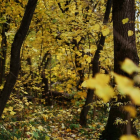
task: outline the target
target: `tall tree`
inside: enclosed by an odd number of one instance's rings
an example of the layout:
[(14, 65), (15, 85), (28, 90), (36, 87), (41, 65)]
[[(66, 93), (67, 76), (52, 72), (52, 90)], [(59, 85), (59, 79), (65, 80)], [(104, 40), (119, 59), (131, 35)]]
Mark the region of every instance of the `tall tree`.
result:
[[(129, 76), (124, 72), (120, 69), (120, 62), (124, 61), (125, 58), (129, 58), (130, 59), (137, 65), (139, 64), (139, 59), (137, 53), (135, 37), (135, 1), (133, 0), (113, 0), (113, 13), (112, 11), (113, 17), (113, 26), (114, 46), (114, 72), (118, 74), (126, 76), (130, 78), (132, 78), (133, 77)], [(122, 120), (127, 120), (127, 113), (122, 110), (122, 106), (117, 107), (112, 105), (109, 114), (109, 116), (107, 124), (105, 130), (102, 135), (100, 139), (101, 140), (118, 140), (121, 135), (126, 134), (132, 134), (137, 135), (137, 133), (132, 121), (126, 124), (121, 124), (115, 125), (114, 123), (117, 117), (124, 119)], [(120, 102), (124, 103), (124, 101), (128, 101), (129, 99), (130, 98), (124, 99), (120, 99), (118, 95), (118, 102)], [(131, 36), (127, 35), (129, 30), (133, 31), (133, 35)], [(129, 21), (126, 23), (123, 22), (123, 19), (127, 19), (126, 22), (129, 18)], [(131, 131), (128, 132), (128, 127), (130, 127)]]
[(0, 116), (2, 115), (3, 111), (9, 97), (16, 82), (16, 78), (17, 80), (20, 64), (20, 50), (23, 42), (25, 38), (28, 31), (31, 20), (33, 16), (34, 11), (37, 3), (37, 0), (29, 0), (27, 4), (25, 12), (22, 20), (21, 23), (20, 27), (17, 32), (14, 38), (14, 39), (11, 50), (11, 56), (10, 67), (10, 71), (7, 77), (6, 82), (2, 91), (0, 95)]
[[(105, 40), (105, 35), (104, 37), (102, 33), (101, 35), (101, 39), (100, 37), (99, 42), (97, 45), (97, 49), (93, 59), (91, 63), (92, 63), (92, 77), (95, 77), (96, 74), (99, 73), (100, 69), (99, 67), (99, 63), (100, 53), (103, 48)], [(86, 117), (90, 108), (89, 104), (93, 102), (93, 98), (94, 90), (88, 89), (87, 96), (86, 100), (85, 105), (84, 105), (80, 115), (80, 123), (82, 126), (86, 126), (87, 122)], [(108, 21), (111, 8), (111, 6), (112, 0), (108, 0), (106, 5), (106, 9), (104, 17), (104, 19), (103, 23), (106, 24), (107, 24)]]

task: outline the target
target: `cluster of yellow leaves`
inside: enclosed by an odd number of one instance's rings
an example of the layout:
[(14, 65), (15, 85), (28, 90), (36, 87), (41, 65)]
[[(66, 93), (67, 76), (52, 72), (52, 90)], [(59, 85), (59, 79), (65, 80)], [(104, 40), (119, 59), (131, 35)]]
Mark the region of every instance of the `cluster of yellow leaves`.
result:
[[(112, 87), (108, 85), (110, 81), (110, 76), (108, 75), (102, 74), (98, 74), (94, 77), (96, 78), (91, 78), (83, 82), (82, 85), (84, 87), (90, 88), (95, 90), (96, 95), (104, 100), (104, 102), (106, 102), (110, 100), (115, 94), (115, 93)], [(117, 88), (120, 94), (125, 95), (129, 95), (134, 103), (138, 105), (140, 105), (140, 91), (138, 87), (134, 87), (134, 82), (130, 79), (124, 76), (116, 74), (117, 73), (112, 72), (112, 74), (115, 78), (116, 84), (117, 84)], [(140, 70), (140, 68), (134, 64), (131, 60), (127, 59), (122, 63), (122, 67), (121, 68), (128, 73), (131, 74), (134, 72), (139, 72)], [(133, 114), (132, 116), (134, 116)]]
[(140, 105), (140, 92), (139, 88), (135, 87), (134, 88), (134, 84), (133, 81), (126, 77), (113, 73), (113, 74), (115, 78), (116, 84), (117, 82), (117, 87), (119, 91), (122, 95), (129, 95), (134, 103), (138, 105)]
[(96, 95), (104, 100), (104, 102), (108, 102), (115, 94), (114, 89), (113, 91), (113, 87), (112, 89), (110, 85), (109, 87), (110, 77), (109, 75), (102, 74), (98, 74), (94, 77), (96, 78), (92, 78), (87, 80), (82, 83), (83, 88), (84, 87), (87, 87), (92, 89), (96, 89), (95, 91)]
[(5, 115), (4, 114), (5, 114), (7, 114), (7, 112), (10, 112), (10, 116), (11, 114), (12, 116), (16, 114), (16, 113), (17, 112), (13, 111), (13, 107), (10, 106), (9, 108), (5, 108), (4, 111), (4, 112), (3, 116), (2, 114), (2, 118), (5, 118)]
[(125, 59), (125, 60), (121, 65), (121, 69), (128, 73), (128, 74), (132, 74), (134, 72), (140, 72), (140, 68), (129, 59)]

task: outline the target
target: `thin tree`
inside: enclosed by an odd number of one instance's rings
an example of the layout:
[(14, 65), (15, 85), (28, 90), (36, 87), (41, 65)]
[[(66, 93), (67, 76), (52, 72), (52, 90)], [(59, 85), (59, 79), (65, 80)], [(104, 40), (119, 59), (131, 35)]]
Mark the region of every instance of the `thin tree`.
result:
[(31, 20), (33, 16), (34, 11), (36, 7), (37, 1), (39, 0), (28, 0), (28, 1), (24, 15), (22, 20), (21, 23), (20, 27), (17, 32), (14, 38), (14, 40), (12, 44), (11, 53), (10, 70), (10, 71), (7, 77), (6, 82), (2, 91), (0, 95), (0, 116), (2, 115), (3, 111), (8, 100), (14, 86), (16, 82), (16, 80), (18, 76), (20, 64), (20, 52), (22, 44), (27, 34)]
[[(92, 77), (93, 77), (100, 71), (99, 64), (100, 53), (103, 48), (105, 40), (105, 35), (104, 37), (101, 33), (101, 37), (98, 44), (97, 43), (97, 48), (96, 52), (92, 61)], [(93, 102), (93, 98), (94, 90), (88, 89), (87, 96), (86, 100), (85, 105), (84, 105), (80, 115), (80, 123), (82, 126), (86, 126), (87, 124), (87, 119), (86, 119), (88, 112), (90, 108), (89, 104)], [(104, 17), (104, 19), (103, 23), (106, 24), (108, 21), (111, 8), (111, 4), (112, 0), (108, 0), (107, 2), (106, 9)]]

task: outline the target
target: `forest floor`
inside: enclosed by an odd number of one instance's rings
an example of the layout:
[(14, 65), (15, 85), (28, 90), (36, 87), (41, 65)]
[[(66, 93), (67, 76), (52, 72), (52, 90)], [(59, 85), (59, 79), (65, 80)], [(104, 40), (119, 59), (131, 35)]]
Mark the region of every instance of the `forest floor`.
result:
[[(0, 121), (0, 140), (55, 140), (98, 140), (101, 133), (104, 129), (108, 118), (108, 111), (100, 107), (96, 108), (96, 113), (94, 119), (93, 116), (94, 109), (91, 109), (87, 117), (88, 123), (87, 121), (88, 125), (85, 129), (79, 125), (79, 118), (81, 110), (83, 103), (82, 101), (75, 101), (72, 105), (68, 106), (65, 104), (61, 105), (55, 104), (56, 105), (50, 107), (46, 106), (43, 105), (35, 101), (34, 103), (30, 102), (29, 103), (25, 97), (22, 101), (11, 96), (11, 100), (9, 100), (7, 105), (2, 116), (2, 118)], [(136, 119), (135, 123), (138, 131), (138, 135), (140, 136), (140, 119)]]

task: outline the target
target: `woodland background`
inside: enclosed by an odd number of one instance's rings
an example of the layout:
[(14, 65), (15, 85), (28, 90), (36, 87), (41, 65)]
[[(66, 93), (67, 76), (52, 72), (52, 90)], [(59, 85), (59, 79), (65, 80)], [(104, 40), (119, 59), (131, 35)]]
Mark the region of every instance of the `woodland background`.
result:
[(139, 107), (140, 103), (140, 94), (139, 85), (140, 79), (139, 74), (140, 70), (139, 66), (140, 45), (139, 41), (140, 31), (140, 23), (139, 19), (140, 7), (140, 0), (132, 0), (78, 0), (0, 0), (0, 94), (0, 140), (32, 139), (47, 140), (61, 140), (65, 139), (72, 140), (77, 139), (82, 140), (86, 139), (115, 140), (136, 140), (140, 135)]

